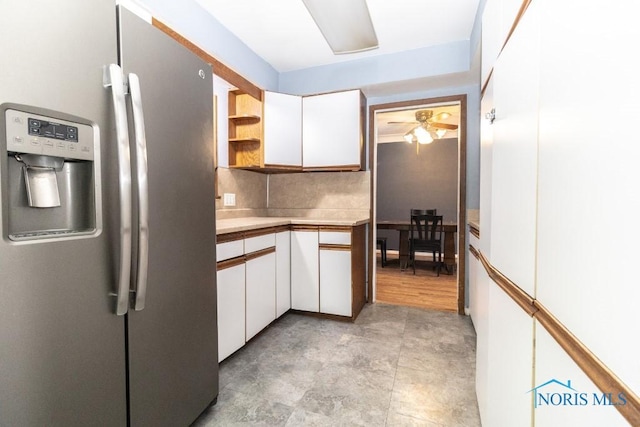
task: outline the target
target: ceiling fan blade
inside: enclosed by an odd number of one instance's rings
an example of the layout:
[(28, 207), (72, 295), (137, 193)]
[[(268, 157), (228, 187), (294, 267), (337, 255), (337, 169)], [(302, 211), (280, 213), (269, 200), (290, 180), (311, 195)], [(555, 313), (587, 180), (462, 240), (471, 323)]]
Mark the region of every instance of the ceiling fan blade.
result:
[(386, 123), (389, 124), (417, 124), (420, 122), (412, 121), (390, 121)]
[(451, 130), (456, 130), (458, 127), (458, 125), (443, 123), (430, 123), (430, 126), (434, 128), (444, 129)]
[(427, 121), (432, 122), (443, 120), (451, 116), (451, 114), (447, 112), (441, 112), (433, 116)]

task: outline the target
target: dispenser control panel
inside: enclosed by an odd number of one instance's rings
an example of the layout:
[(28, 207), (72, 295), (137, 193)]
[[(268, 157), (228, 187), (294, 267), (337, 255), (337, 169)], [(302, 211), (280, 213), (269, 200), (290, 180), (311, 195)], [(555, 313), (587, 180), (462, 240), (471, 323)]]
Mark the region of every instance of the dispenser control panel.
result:
[(7, 151), (11, 152), (35, 154), (61, 157), (66, 159), (85, 160), (95, 160), (93, 130), (91, 126), (39, 115), (16, 110), (9, 109), (5, 111)]

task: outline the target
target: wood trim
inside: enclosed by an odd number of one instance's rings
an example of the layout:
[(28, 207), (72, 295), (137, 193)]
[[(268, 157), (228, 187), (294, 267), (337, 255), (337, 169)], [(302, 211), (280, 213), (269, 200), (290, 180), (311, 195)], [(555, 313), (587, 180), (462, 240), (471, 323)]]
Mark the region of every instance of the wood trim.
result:
[(480, 255), (478, 251), (473, 245), (469, 245), (469, 252), (478, 260), (480, 260)]
[[(530, 4), (532, 0), (523, 0), (521, 6), (503, 43), (498, 54), (498, 58), (499, 57), (514, 32), (516, 28)], [(481, 90), (481, 99), (484, 95), (487, 87), (490, 80), (492, 76), (493, 70), (493, 65), (488, 74), (485, 82), (483, 82)]]
[(503, 44), (498, 55), (499, 56), (501, 54), (523, 16), (530, 4), (532, 0), (523, 0), (520, 8)]
[(273, 226), (269, 227), (255, 229), (247, 230), (244, 233), (244, 237), (245, 239), (250, 238), (257, 237), (270, 234), (274, 234), (276, 231), (274, 231), (278, 228), (276, 226)]
[(628, 403), (614, 406), (632, 426), (640, 426), (640, 398), (598, 358), (540, 303), (536, 299), (534, 303), (537, 310), (533, 316), (549, 333), (573, 360), (603, 393), (612, 393), (616, 395), (623, 392)]
[(307, 167), (303, 167), (301, 171), (308, 172), (313, 172), (311, 171), (320, 172), (326, 172), (349, 171), (361, 171), (361, 165), (338, 165), (336, 166), (325, 166)]
[(480, 259), (485, 269), (494, 282), (502, 289), (530, 316), (538, 321), (580, 368), (603, 393), (624, 393), (628, 403), (614, 406), (631, 425), (640, 425), (640, 397), (618, 377), (592, 352), (537, 300), (531, 297), (492, 266), (483, 254), (479, 252)]
[(480, 237), (480, 232), (478, 228), (473, 225), (469, 224), (469, 232), (474, 236), (479, 239)]
[(194, 53), (212, 66), (213, 73), (244, 92), (261, 101), (263, 100), (263, 93), (262, 89), (252, 83), (228, 67), (211, 55), (165, 24), (152, 16), (152, 25), (160, 30)]
[(344, 251), (351, 251), (351, 245), (339, 244), (334, 244), (320, 243), (319, 246), (319, 250), (325, 250)]
[[(489, 72), (486, 80), (483, 84), (481, 90), (481, 99), (484, 97), (486, 90), (490, 81), (492, 77), (493, 71), (493, 67)], [(481, 116), (481, 120), (483, 119)]]
[(268, 170), (278, 172), (276, 171), (285, 172), (300, 172), (304, 169), (303, 168), (302, 166), (288, 165), (284, 165), (266, 164), (265, 162), (264, 168)]
[(286, 231), (290, 231), (291, 228), (290, 225), (280, 225), (282, 226), (277, 226), (273, 228), (273, 232), (276, 233), (284, 232)]
[[(457, 222), (458, 228), (458, 260), (457, 264), (458, 274), (458, 304), (457, 308), (458, 314), (464, 314), (465, 299), (466, 251), (466, 233), (463, 228), (466, 224), (466, 203), (467, 133), (467, 94), (455, 95), (413, 100), (383, 104), (369, 105), (369, 168), (371, 172), (371, 200), (370, 204), (373, 208), (374, 192), (373, 194), (375, 169), (373, 154), (375, 147), (375, 112), (379, 110), (408, 108), (417, 108), (421, 106), (433, 104), (450, 104), (459, 103), (460, 109), (459, 144), (458, 143), (459, 152), (458, 157), (459, 165), (458, 188), (458, 198), (459, 202)], [(370, 248), (369, 265), (370, 277), (368, 289), (370, 296), (373, 292), (372, 273), (375, 264), (375, 241), (373, 241), (373, 230), (370, 230)], [(371, 219), (375, 219), (372, 212)]]
[(244, 255), (242, 255), (237, 257), (218, 262), (217, 262), (216, 266), (216, 270), (219, 271), (240, 265), (245, 264), (246, 260)]
[(351, 233), (352, 231), (352, 226), (348, 226), (328, 225), (323, 225), (319, 226), (319, 231), (322, 232), (342, 232)]
[(216, 236), (216, 243), (225, 243), (227, 242), (240, 240), (244, 239), (244, 232), (232, 232), (230, 233), (220, 234)]
[(292, 224), (291, 227), (291, 231), (301, 231), (314, 232), (318, 232), (319, 228), (320, 227), (312, 225)]
[(525, 292), (492, 265), (488, 261), (480, 251), (479, 253), (479, 258), (489, 276), (492, 280), (526, 312), (530, 316), (532, 316), (538, 309), (533, 305), (534, 299)]
[(276, 250), (275, 246), (267, 248), (264, 249), (249, 253), (250, 254), (245, 254), (245, 258), (247, 262), (254, 259), (276, 252)]
[(365, 267), (366, 263), (366, 224), (353, 227), (352, 232), (351, 257), (352, 301), (352, 320), (355, 320), (367, 302), (366, 293), (366, 271)]

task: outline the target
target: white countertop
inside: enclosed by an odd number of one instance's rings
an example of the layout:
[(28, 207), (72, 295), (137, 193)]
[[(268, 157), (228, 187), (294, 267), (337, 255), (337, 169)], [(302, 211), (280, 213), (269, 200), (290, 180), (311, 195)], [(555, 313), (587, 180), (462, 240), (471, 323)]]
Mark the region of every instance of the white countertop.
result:
[(339, 226), (356, 226), (364, 224), (371, 220), (367, 217), (357, 217), (345, 219), (325, 218), (289, 217), (245, 217), (241, 218), (224, 219), (216, 220), (216, 235), (257, 229), (285, 225), (298, 225)]

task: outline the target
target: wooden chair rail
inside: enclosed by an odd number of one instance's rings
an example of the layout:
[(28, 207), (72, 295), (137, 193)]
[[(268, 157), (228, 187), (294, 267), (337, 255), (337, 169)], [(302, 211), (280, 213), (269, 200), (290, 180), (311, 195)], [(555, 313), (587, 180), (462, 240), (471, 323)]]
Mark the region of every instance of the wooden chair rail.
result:
[(529, 315), (538, 321), (583, 371), (603, 393), (624, 393), (627, 400), (626, 405), (616, 405), (615, 407), (632, 426), (640, 426), (640, 398), (595, 355), (537, 300), (529, 295), (494, 267), (481, 252), (477, 250), (479, 258), (489, 277)]

